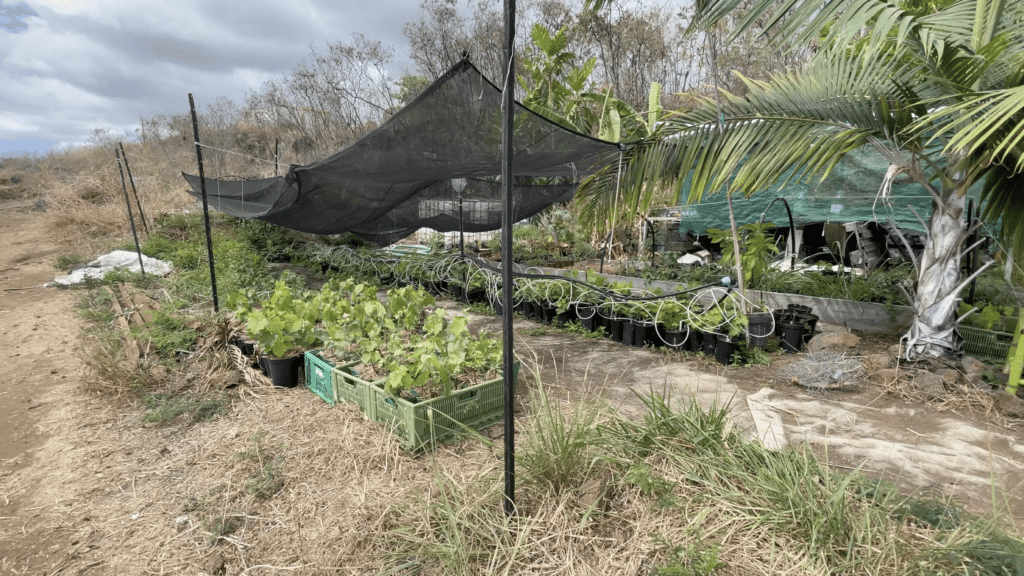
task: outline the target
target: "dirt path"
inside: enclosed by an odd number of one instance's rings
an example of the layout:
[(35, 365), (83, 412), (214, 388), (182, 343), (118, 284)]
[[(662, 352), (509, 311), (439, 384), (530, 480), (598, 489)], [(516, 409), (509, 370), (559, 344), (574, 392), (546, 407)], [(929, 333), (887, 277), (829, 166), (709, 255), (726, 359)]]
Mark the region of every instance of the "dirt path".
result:
[(79, 377), (77, 347), (80, 326), (75, 311), (75, 293), (41, 286), (57, 275), (52, 262), (60, 251), (47, 237), (41, 213), (22, 202), (0, 202), (0, 244), (4, 249), (0, 256), (0, 371), (0, 420), (4, 429), (0, 446), (0, 480), (20, 472), (33, 482), (4, 483), (0, 494), (0, 573), (40, 573), (67, 543), (64, 535), (51, 533), (43, 534), (32, 526), (36, 482), (59, 482), (46, 473), (48, 463), (38, 459), (38, 452), (48, 438), (42, 427), (75, 386)]

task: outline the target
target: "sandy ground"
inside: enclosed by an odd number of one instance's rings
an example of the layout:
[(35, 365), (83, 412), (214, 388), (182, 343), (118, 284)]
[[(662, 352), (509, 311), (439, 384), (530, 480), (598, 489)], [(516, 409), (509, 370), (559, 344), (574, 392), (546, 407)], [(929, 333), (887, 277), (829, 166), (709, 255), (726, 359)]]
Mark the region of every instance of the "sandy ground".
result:
[[(42, 460), (40, 450), (52, 438), (45, 423), (57, 417), (79, 380), (77, 341), (80, 325), (75, 312), (76, 297), (74, 293), (41, 286), (55, 277), (54, 260), (59, 251), (46, 237), (44, 227), (40, 225), (41, 215), (22, 202), (2, 202), (0, 206), (0, 244), (4, 249), (0, 256), (0, 344), (0, 420), (3, 432), (0, 444), (0, 481), (20, 472), (52, 471), (51, 464)], [(21, 536), (15, 539), (0, 538), (0, 572), (44, 566), (68, 544), (68, 535), (38, 530), (35, 520), (40, 512), (33, 490), (12, 490), (10, 484), (4, 483), (0, 485), (0, 534)], [(58, 483), (63, 479), (45, 474), (32, 474), (38, 479)]]
[[(236, 455), (248, 445), (252, 422), (290, 443), (289, 454), (311, 454), (327, 464), (333, 458), (307, 439), (325, 430), (364, 442), (369, 460), (346, 464), (346, 474), (372, 473), (393, 485), (402, 474), (430, 468), (423, 460), (401, 455), (386, 433), (369, 424), (352, 408), (330, 408), (304, 390), (282, 392), (264, 391), (234, 405), (226, 417), (184, 430), (142, 427), (136, 413), (126, 413), (82, 391), (77, 345), (81, 324), (75, 313), (76, 292), (40, 287), (58, 273), (52, 264), (59, 250), (46, 236), (40, 213), (21, 203), (0, 203), (0, 359), (0, 421), (4, 427), (0, 449), (0, 574), (98, 574), (217, 573), (219, 567), (207, 568), (211, 553), (196, 521), (195, 498), (223, 485), (223, 470), (241, 467)], [(907, 490), (946, 495), (974, 509), (1005, 511), (1024, 528), (1024, 443), (1021, 423), (991, 421), (979, 415), (939, 412), (927, 403), (903, 402), (867, 385), (846, 392), (810, 393), (779, 375), (787, 363), (798, 361), (798, 356), (778, 358), (769, 366), (724, 369), (714, 363), (569, 336), (519, 334), (517, 350), (528, 369), (536, 369), (551, 390), (575, 399), (599, 395), (624, 412), (640, 411), (635, 391), (655, 391), (680, 401), (692, 395), (703, 404), (729, 404), (734, 424), (754, 438), (769, 430), (778, 444), (807, 442), (832, 465), (894, 480)], [(267, 544), (261, 561), (253, 558), (260, 549), (260, 534), (277, 531), (278, 537), (340, 542), (331, 552), (339, 556), (360, 543), (358, 534), (333, 535), (323, 512), (341, 504), (327, 494), (317, 509), (289, 508), (289, 494), (310, 490), (300, 471), (290, 471), (282, 504), (261, 514), (243, 513), (248, 529), (227, 548), (228, 573), (241, 573), (256, 564), (278, 562), (277, 566), (337, 566), (338, 558), (320, 558), (311, 551), (275, 558), (273, 549), (287, 546)], [(474, 327), (498, 327), (494, 318), (473, 315)], [(372, 508), (360, 511), (370, 524), (381, 522)], [(521, 321), (516, 332), (527, 332), (534, 324)], [(452, 452), (477, 450), (468, 444)]]

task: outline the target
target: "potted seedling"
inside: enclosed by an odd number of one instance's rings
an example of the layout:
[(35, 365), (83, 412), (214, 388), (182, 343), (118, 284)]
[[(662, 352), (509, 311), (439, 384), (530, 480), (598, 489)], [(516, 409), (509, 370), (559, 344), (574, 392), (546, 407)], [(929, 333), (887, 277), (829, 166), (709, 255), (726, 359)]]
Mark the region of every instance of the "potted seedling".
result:
[(264, 355), (268, 371), (274, 386), (283, 387), (295, 387), (298, 382), (298, 372), (302, 365), (302, 353), (319, 342), (316, 326), (319, 314), (315, 307), (309, 305), (301, 299), (296, 299), (285, 282), (278, 281), (270, 298), (257, 308), (253, 308), (243, 293), (228, 300), (235, 305), (236, 313), (245, 320), (248, 333), (253, 338)]
[(686, 305), (674, 298), (669, 298), (658, 303), (655, 312), (655, 318), (659, 327), (664, 333), (664, 340), (667, 345), (676, 348), (682, 346), (686, 340), (689, 331), (686, 322), (688, 317)]

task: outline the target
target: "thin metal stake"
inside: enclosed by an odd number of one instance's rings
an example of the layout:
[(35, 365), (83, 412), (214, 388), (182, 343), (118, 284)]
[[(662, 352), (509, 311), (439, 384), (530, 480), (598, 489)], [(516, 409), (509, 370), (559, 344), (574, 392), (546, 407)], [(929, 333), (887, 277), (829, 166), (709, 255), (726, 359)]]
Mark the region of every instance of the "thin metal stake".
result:
[(116, 147), (115, 150), (115, 156), (118, 163), (118, 167), (121, 179), (123, 191), (126, 203), (127, 211), (137, 251), (140, 267), (140, 271), (143, 277), (145, 276), (142, 253), (134, 221), (132, 210), (125, 180), (125, 175), (121, 161), (121, 155)]
[(219, 307), (216, 282), (214, 258), (212, 247), (212, 241), (208, 210), (208, 205), (204, 172), (197, 117), (194, 102), (193, 95), (189, 93), (189, 100), (193, 126), (201, 190), (208, 255), (214, 311), (219, 313)]
[(504, 60), (506, 64), (502, 95), (502, 138), (501, 176), (503, 199), (503, 211), (501, 235), (502, 241), (502, 311), (503, 347), (504, 444), (504, 511), (507, 516), (515, 515), (514, 416), (514, 387), (515, 381), (513, 347), (513, 242), (514, 208), (512, 187), (513, 169), (514, 74), (515, 0), (504, 0)]
[(279, 175), (279, 137), (275, 137), (275, 148), (274, 152), (275, 160), (275, 166), (274, 175), (277, 176)]
[[(462, 193), (461, 189), (458, 193), (459, 222), (460, 254), (463, 263), (465, 261), (464, 225), (463, 210), (463, 202)], [(469, 302), (469, 296), (468, 294), (470, 289), (469, 284), (470, 269), (467, 265), (464, 270), (463, 287), (463, 293), (466, 302)]]
[(133, 193), (144, 230), (147, 236), (149, 236), (148, 224), (144, 215), (141, 205), (128, 160), (123, 147), (123, 144), (119, 142), (120, 153), (123, 160), (128, 180), (131, 185)]

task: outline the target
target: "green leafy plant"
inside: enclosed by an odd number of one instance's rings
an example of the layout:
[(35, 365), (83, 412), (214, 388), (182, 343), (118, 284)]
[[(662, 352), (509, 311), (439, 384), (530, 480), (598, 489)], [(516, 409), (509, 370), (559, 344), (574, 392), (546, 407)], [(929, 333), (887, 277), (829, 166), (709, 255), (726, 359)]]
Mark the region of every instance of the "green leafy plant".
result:
[(686, 322), (688, 318), (688, 313), (687, 306), (675, 298), (671, 298), (658, 302), (655, 311), (658, 321), (672, 331), (678, 331)]
[(422, 335), (410, 335), (408, 342), (403, 344), (390, 343), (391, 352), (385, 362), (385, 368), (388, 374), (385, 385), (386, 391), (395, 396), (415, 392), (417, 397), (435, 391), (444, 395), (450, 394), (454, 388), (456, 376), (468, 371), (485, 372), (500, 366), (502, 355), (500, 341), (484, 333), (475, 338), (468, 331), (468, 319), (463, 315), (447, 321), (442, 310), (437, 310), (424, 321)]
[(698, 304), (696, 300), (690, 303), (689, 316), (693, 328), (703, 332), (725, 333), (730, 337), (737, 337), (743, 334), (748, 323), (748, 317), (741, 312), (737, 299), (731, 293), (710, 304), (704, 309), (694, 309)]
[(63, 254), (57, 257), (54, 263), (54, 268), (64, 270), (68, 270), (75, 266), (87, 263), (88, 261), (85, 257), (77, 253), (72, 253), (68, 254)]
[(238, 304), (236, 310), (246, 321), (247, 332), (267, 355), (279, 358), (312, 347), (319, 342), (316, 329), (316, 323), (319, 317), (318, 310), (302, 300), (294, 297), (292, 291), (284, 281), (278, 281), (269, 299), (260, 308), (253, 308), (249, 302), (241, 302), (245, 295), (233, 297), (231, 301)]
[[(1011, 305), (1000, 305), (993, 303), (985, 303), (980, 306), (980, 310), (974, 312), (964, 320), (965, 324), (987, 330), (993, 330), (1007, 332), (1015, 331), (1017, 324), (1017, 309)], [(957, 314), (963, 315), (969, 312), (974, 306), (962, 302)]]
[[(774, 237), (766, 233), (775, 227), (772, 223), (751, 223), (739, 227), (740, 243), (740, 259), (747, 288), (758, 286), (775, 255), (780, 252), (774, 241)], [(721, 244), (723, 251), (721, 262), (724, 266), (734, 266), (736, 261), (731, 230), (707, 229), (708, 235), (712, 241)]]

